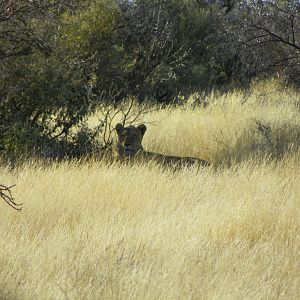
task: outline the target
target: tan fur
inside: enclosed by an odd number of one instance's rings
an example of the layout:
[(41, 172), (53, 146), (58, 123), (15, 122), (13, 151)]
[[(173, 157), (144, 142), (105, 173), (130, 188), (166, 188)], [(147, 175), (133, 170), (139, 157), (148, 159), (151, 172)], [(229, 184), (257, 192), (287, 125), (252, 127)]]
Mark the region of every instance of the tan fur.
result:
[(147, 128), (144, 124), (142, 124), (136, 127), (132, 126), (125, 127), (121, 124), (117, 124), (115, 128), (118, 136), (117, 151), (118, 158), (122, 160), (126, 159), (129, 160), (135, 159), (148, 160), (146, 161), (152, 160), (157, 161), (166, 165), (184, 166), (185, 165), (189, 166), (194, 165), (198, 165), (207, 166), (210, 164), (206, 161), (201, 159), (189, 157), (182, 157), (165, 155), (163, 154), (145, 151), (142, 146), (142, 140)]

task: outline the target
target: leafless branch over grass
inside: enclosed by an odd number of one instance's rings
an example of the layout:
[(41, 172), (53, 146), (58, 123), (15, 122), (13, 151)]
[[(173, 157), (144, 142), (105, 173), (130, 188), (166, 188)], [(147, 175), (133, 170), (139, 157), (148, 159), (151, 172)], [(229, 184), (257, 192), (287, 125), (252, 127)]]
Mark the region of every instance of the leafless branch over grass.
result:
[(15, 187), (15, 184), (10, 186), (7, 186), (0, 184), (0, 196), (7, 204), (13, 208), (18, 211), (21, 211), (22, 207), (22, 204), (19, 204), (15, 202), (11, 192), (11, 188)]

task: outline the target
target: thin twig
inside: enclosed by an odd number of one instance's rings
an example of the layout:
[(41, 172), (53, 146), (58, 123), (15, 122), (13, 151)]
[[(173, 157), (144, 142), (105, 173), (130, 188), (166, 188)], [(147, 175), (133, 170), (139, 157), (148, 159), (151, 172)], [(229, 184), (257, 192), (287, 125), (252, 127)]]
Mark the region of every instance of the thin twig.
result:
[(7, 204), (15, 209), (15, 210), (20, 211), (21, 211), (22, 207), (22, 204), (18, 204), (15, 202), (11, 192), (11, 187), (12, 189), (15, 185), (15, 184), (11, 186), (8, 187), (4, 185), (0, 184), (0, 196)]

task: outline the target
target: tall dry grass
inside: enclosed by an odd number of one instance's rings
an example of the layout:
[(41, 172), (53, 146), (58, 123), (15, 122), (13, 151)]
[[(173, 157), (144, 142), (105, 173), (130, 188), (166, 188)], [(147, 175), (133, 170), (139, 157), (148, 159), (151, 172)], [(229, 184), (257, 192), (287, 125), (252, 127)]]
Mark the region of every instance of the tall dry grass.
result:
[[(193, 95), (181, 106), (166, 108), (146, 115), (144, 120), (149, 123), (149, 131), (145, 137), (145, 148), (160, 152), (204, 158), (217, 165), (230, 165), (234, 162), (239, 162), (252, 157), (259, 159), (267, 157), (274, 158), (280, 158), (287, 153), (296, 152), (300, 144), (300, 93), (294, 90), (286, 88), (275, 80), (263, 82), (254, 83), (249, 93), (237, 91), (221, 95), (213, 93), (207, 96)], [(205, 107), (200, 103), (206, 103)]]
[[(148, 122), (148, 131), (145, 137), (145, 149), (167, 153), (202, 157), (213, 162), (215, 166), (198, 170), (191, 168), (174, 172), (153, 163), (145, 163), (130, 165), (112, 164), (102, 161), (49, 163), (41, 162), (27, 162), (14, 169), (0, 166), (0, 180), (7, 184), (16, 183), (13, 193), (17, 201), (24, 202), (22, 213), (18, 213), (0, 202), (0, 299), (298, 299), (300, 295), (300, 210), (299, 161), (300, 153), (297, 149), (299, 118), (299, 94), (290, 90), (268, 96), (267, 102), (258, 90), (268, 92), (268, 86), (258, 86), (248, 98), (238, 92), (222, 96), (214, 94), (206, 99), (210, 103), (206, 108), (195, 106), (196, 96), (182, 106), (165, 108), (146, 115), (143, 121)], [(261, 133), (254, 120), (267, 124), (271, 129), (271, 142)]]
[[(134, 123), (146, 123), (148, 128), (143, 142), (145, 150), (175, 155), (199, 157), (211, 161), (215, 166), (224, 165), (229, 166), (235, 163), (252, 158), (265, 160), (265, 158), (280, 159), (285, 155), (297, 152), (300, 145), (300, 95), (299, 90), (289, 88), (275, 79), (264, 81), (254, 82), (249, 91), (234, 91), (226, 94), (212, 93), (208, 95), (203, 95), (196, 93), (179, 105), (166, 107), (155, 106), (147, 107), (145, 111), (151, 111), (140, 116)], [(98, 120), (104, 118), (99, 111), (90, 118), (88, 123), (90, 127), (95, 127), (99, 124)], [(131, 121), (143, 108), (136, 104), (132, 109)], [(117, 113), (112, 122), (113, 126), (122, 120), (122, 116)], [(112, 116), (116, 112), (112, 111)]]

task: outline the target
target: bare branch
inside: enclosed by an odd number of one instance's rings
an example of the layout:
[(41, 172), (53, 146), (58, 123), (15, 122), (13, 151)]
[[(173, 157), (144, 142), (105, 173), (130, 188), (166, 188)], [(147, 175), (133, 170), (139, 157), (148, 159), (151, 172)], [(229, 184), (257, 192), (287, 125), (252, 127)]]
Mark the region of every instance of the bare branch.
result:
[(255, 24), (252, 24), (253, 27), (259, 30), (261, 30), (267, 33), (270, 37), (274, 37), (275, 39), (279, 41), (300, 51), (300, 46), (299, 46), (295, 43), (291, 43), (291, 42), (285, 39), (281, 36), (277, 34), (269, 29)]
[(0, 196), (7, 204), (13, 208), (18, 211), (21, 211), (22, 207), (22, 204), (18, 204), (15, 202), (11, 192), (11, 188), (12, 188), (16, 185), (8, 186), (8, 187), (4, 185), (0, 184)]

